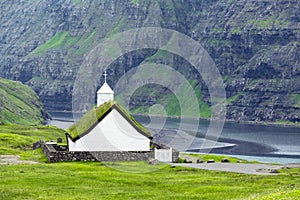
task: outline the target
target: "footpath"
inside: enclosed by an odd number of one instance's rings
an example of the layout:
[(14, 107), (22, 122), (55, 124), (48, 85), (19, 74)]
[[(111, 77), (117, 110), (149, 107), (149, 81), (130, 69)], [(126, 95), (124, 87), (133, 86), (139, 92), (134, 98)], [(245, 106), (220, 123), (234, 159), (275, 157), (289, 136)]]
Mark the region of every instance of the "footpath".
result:
[(275, 175), (279, 173), (278, 171), (279, 169), (290, 168), (300, 168), (300, 164), (295, 164), (279, 165), (259, 164), (229, 163), (220, 163), (216, 162), (218, 163), (175, 163), (171, 165), (176, 166), (188, 167), (206, 170), (224, 171), (229, 172), (240, 173), (245, 174), (266, 175)]

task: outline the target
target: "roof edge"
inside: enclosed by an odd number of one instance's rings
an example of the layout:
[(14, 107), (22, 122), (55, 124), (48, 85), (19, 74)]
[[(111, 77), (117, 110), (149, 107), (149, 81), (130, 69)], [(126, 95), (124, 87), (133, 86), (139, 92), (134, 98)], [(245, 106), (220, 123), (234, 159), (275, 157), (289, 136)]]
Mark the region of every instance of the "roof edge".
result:
[(100, 123), (113, 109), (116, 109), (125, 119), (130, 125), (134, 127), (134, 129), (144, 136), (151, 140), (153, 139), (153, 137), (147, 133), (145, 132), (140, 128), (130, 119), (129, 118), (124, 112), (117, 104), (113, 104), (98, 120), (85, 131), (77, 136), (73, 138), (68, 132), (65, 134), (67, 138), (70, 138), (71, 140), (71, 141), (75, 142), (79, 139), (85, 136), (86, 135)]
[[(153, 139), (153, 137), (145, 132), (140, 128), (130, 119), (128, 117), (121, 108), (118, 108), (120, 107), (116, 104), (112, 105), (112, 108), (115, 108), (133, 127), (140, 133), (146, 137), (150, 139)], [(149, 132), (150, 134), (150, 131)]]

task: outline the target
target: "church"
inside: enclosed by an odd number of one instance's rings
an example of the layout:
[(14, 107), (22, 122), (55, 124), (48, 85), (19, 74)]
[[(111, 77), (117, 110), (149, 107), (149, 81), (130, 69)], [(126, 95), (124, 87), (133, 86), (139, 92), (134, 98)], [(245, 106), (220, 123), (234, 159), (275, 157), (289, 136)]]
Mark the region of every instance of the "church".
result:
[(114, 99), (114, 92), (108, 84), (106, 71), (104, 75), (105, 79), (104, 83), (97, 92), (97, 107), (88, 112), (76, 123), (68, 129), (66, 134), (68, 146), (68, 150), (73, 152), (80, 151), (122, 151), (150, 151), (151, 135), (149, 131), (138, 122), (119, 105)]
[(133, 161), (155, 159), (164, 162), (174, 162), (178, 161), (179, 152), (161, 144), (153, 143), (152, 141), (153, 137), (149, 131), (137, 121), (123, 108), (114, 100), (114, 92), (108, 84), (106, 78), (108, 74), (104, 73), (105, 79), (104, 83), (97, 92), (97, 106), (89, 111), (78, 121), (66, 130), (67, 147), (58, 145), (57, 143), (50, 142), (50, 143), (39, 141), (34, 146), (42, 148), (49, 162), (74, 161)]

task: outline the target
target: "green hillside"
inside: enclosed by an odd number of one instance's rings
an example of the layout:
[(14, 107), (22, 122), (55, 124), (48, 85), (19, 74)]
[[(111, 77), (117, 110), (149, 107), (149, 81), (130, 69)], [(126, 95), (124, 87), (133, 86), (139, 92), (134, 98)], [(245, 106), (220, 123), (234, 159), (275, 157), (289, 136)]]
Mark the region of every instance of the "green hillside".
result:
[[(19, 155), (23, 159), (27, 159), (37, 161), (45, 161), (47, 160), (41, 150), (32, 150), (32, 145), (36, 142), (41, 140), (48, 141), (52, 141), (50, 140), (56, 141), (57, 138), (64, 138), (64, 130), (55, 127), (49, 126), (28, 126), (20, 125), (11, 124), (7, 125), (0, 125), (0, 155)], [(1, 157), (0, 160), (1, 163)]]
[(0, 78), (0, 124), (15, 124), (32, 125), (36, 125), (41, 124), (44, 122), (48, 115), (43, 109), (38, 97), (36, 93), (30, 88), (26, 86), (19, 82), (13, 81), (8, 80)]

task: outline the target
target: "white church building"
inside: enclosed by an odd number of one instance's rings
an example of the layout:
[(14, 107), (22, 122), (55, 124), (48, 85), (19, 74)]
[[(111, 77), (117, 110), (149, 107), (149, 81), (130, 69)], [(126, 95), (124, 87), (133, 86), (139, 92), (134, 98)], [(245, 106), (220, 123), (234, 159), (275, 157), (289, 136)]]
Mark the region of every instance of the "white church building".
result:
[(119, 105), (114, 99), (114, 93), (106, 81), (107, 74), (105, 72), (105, 81), (101, 88), (97, 92), (97, 107), (85, 114), (81, 119), (68, 129), (66, 134), (69, 151), (150, 151), (150, 145), (152, 137), (149, 131), (140, 124)]

